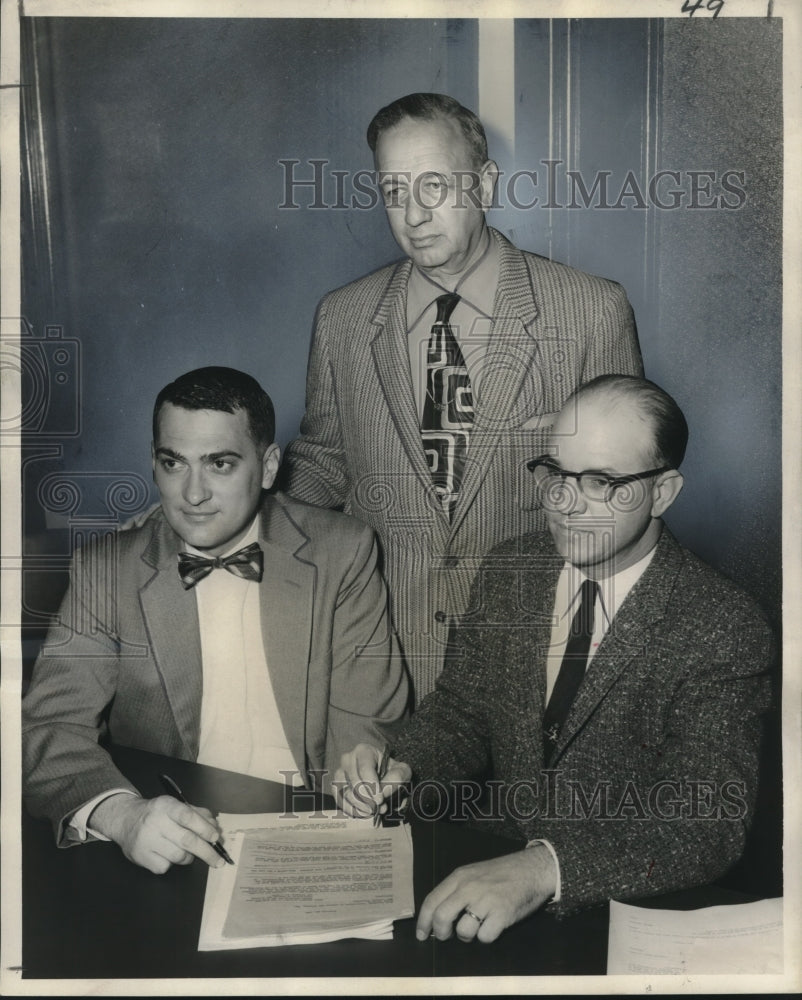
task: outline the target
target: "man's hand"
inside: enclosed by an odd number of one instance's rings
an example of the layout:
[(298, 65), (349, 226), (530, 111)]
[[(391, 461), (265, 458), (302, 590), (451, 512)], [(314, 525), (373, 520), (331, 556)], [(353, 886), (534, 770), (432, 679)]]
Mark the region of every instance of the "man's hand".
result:
[(353, 750), (342, 755), (341, 764), (335, 773), (332, 784), (339, 806), (348, 816), (363, 817), (374, 815), (377, 811), (382, 814), (387, 812), (387, 799), (403, 785), (410, 781), (412, 773), (409, 765), (389, 758), (383, 781), (379, 781), (377, 770), (382, 754), (379, 749), (369, 744), (358, 744)]
[(157, 874), (163, 874), (174, 864), (190, 864), (196, 856), (212, 867), (219, 867), (226, 863), (210, 845), (220, 837), (220, 829), (212, 813), (207, 809), (186, 804), (170, 796), (162, 796), (148, 800), (130, 794), (114, 794), (100, 802), (90, 815), (88, 825), (119, 845), (127, 858)]
[(433, 936), (441, 940), (449, 939), (454, 931), (460, 940), (490, 942), (495, 940), (503, 930), (541, 907), (556, 891), (556, 867), (548, 849), (542, 845), (535, 846), (503, 857), (458, 868), (427, 896), (420, 909), (416, 930), (418, 941)]

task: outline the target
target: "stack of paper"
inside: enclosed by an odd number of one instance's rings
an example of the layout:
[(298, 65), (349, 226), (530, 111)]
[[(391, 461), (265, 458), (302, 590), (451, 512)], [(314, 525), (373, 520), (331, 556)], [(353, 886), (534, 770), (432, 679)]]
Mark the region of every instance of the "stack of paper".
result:
[(236, 864), (209, 870), (198, 949), (202, 951), (331, 941), (348, 937), (384, 939), (392, 937), (392, 921), (414, 915), (411, 833), (407, 825), (374, 828), (370, 821), (346, 818), (335, 812), (321, 812), (301, 818), (284, 814), (219, 815), (225, 847)]
[(694, 974), (774, 974), (783, 972), (783, 899), (777, 898), (742, 904), (714, 906), (690, 911), (679, 911), (644, 908), (610, 901), (607, 974), (687, 975)]

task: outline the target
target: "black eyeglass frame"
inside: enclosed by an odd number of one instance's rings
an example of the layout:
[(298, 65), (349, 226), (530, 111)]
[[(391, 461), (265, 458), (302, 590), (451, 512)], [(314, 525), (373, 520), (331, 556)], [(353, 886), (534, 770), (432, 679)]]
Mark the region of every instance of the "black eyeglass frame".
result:
[(591, 469), (575, 472), (564, 470), (557, 466), (550, 455), (542, 455), (530, 460), (525, 465), (532, 474), (538, 466), (545, 466), (554, 471), (557, 477), (561, 479), (572, 478), (576, 480), (579, 488), (583, 495), (587, 496), (582, 485), (582, 477), (593, 476), (606, 480), (607, 484), (605, 491), (604, 501), (608, 501), (617, 489), (630, 483), (640, 481), (667, 471), (671, 471), (673, 467), (668, 465), (638, 473), (618, 476), (611, 476), (605, 472)]

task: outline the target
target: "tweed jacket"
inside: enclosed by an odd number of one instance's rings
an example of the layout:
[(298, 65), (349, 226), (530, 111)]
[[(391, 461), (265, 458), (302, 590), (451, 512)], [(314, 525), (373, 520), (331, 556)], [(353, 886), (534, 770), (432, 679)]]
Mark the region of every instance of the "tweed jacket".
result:
[(496, 231), (491, 230), (499, 256), (499, 277), (489, 346), (480, 379), (474, 379), (475, 419), (462, 486), (451, 521), (437, 502), (422, 444), (409, 367), (405, 294), (412, 265), (410, 259), (384, 268), (326, 296), (318, 309), (308, 371), (306, 409), (299, 436), (285, 452), (283, 485), (292, 496), (320, 506), (342, 508), (375, 529), (379, 538), (393, 619), (419, 701), (432, 687), (442, 667), (450, 623), (467, 610), (471, 582), (482, 557), (503, 539), (545, 526), (526, 462), (544, 451), (547, 429), (568, 395), (582, 382), (608, 372), (643, 373), (631, 307), (621, 286), (517, 249)]
[[(50, 817), (60, 840), (63, 820), (96, 795), (112, 787), (130, 788), (98, 741), (107, 735), (116, 743), (192, 761), (198, 754), (202, 687), (202, 658), (195, 591), (182, 589), (177, 569), (178, 539), (158, 506), (142, 524), (76, 551), (70, 586), (37, 663), (30, 690), (23, 701), (23, 790), (32, 814)], [(317, 779), (312, 772), (337, 767), (341, 754), (364, 738), (382, 744), (405, 716), (409, 691), (405, 670), (388, 623), (386, 589), (377, 566), (377, 549), (373, 532), (349, 517), (265, 494), (260, 515), (260, 541), (264, 554), (264, 575), (259, 587), (263, 638), (270, 679), (289, 746), (308, 783)]]
[(553, 846), (560, 864), (562, 896), (554, 908), (562, 913), (610, 899), (624, 900), (706, 883), (724, 873), (740, 857), (755, 798), (762, 713), (768, 705), (772, 636), (761, 614), (742, 591), (678, 544), (665, 526), (651, 564), (626, 598), (589, 665), (550, 760), (544, 762), (542, 736), (548, 646), (557, 580), (562, 564), (547, 533), (538, 533), (497, 546), (477, 576), (474, 591), (477, 612), (455, 634), (456, 657), (446, 665), (435, 689), (404, 728), (393, 749), (394, 758), (409, 762), (416, 777), (443, 782), (492, 778), (495, 782), (495, 814), (505, 832), (525, 839), (546, 838)]

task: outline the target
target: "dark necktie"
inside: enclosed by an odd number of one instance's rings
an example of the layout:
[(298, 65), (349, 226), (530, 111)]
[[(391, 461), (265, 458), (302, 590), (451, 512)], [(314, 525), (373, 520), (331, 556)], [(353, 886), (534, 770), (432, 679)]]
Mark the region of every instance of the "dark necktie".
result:
[(242, 579), (260, 582), (263, 574), (263, 554), (259, 544), (255, 542), (227, 556), (209, 558), (185, 552), (178, 553), (180, 579), (185, 590), (190, 589), (216, 569), (221, 568)]
[(437, 314), (431, 333), (427, 354), (427, 382), (421, 429), (424, 449), (436, 491), (446, 513), (451, 515), (460, 488), (474, 415), (471, 385), (462, 353), (448, 320), (461, 296), (454, 293), (447, 293), (436, 298)]
[(543, 717), (544, 762), (548, 761), (558, 740), (562, 726), (567, 718), (572, 703), (585, 674), (594, 626), (594, 610), (598, 589), (596, 581), (587, 579), (582, 583), (579, 607), (573, 619), (560, 670)]

